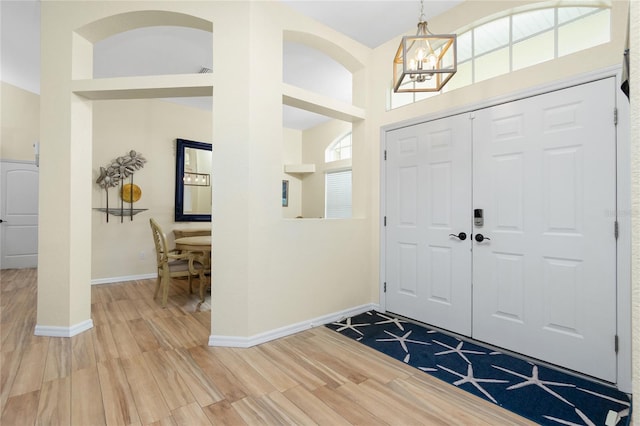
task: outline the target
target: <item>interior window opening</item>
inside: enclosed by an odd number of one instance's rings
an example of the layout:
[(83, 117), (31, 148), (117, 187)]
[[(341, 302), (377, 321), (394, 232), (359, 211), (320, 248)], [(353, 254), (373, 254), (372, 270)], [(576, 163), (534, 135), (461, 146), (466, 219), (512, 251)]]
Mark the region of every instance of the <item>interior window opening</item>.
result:
[[(283, 152), (284, 168), (282, 178), (283, 197), (282, 204), (282, 218), (321, 219), (333, 217), (351, 217), (351, 181), (350, 177), (352, 160), (352, 123), (317, 114), (315, 126), (297, 129), (284, 126), (283, 133)], [(308, 112), (292, 107), (286, 109), (293, 109), (292, 113), (303, 114)], [(349, 170), (349, 178), (344, 174), (335, 174)]]

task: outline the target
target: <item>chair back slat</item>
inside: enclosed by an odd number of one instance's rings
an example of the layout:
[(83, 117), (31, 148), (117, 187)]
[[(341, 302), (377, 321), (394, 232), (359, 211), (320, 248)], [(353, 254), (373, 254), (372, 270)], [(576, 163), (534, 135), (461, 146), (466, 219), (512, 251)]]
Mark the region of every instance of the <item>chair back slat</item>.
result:
[(167, 241), (166, 236), (162, 230), (157, 222), (152, 218), (150, 218), (150, 224), (152, 231), (155, 246), (156, 250), (157, 264), (160, 268), (162, 264), (168, 261), (168, 245)]

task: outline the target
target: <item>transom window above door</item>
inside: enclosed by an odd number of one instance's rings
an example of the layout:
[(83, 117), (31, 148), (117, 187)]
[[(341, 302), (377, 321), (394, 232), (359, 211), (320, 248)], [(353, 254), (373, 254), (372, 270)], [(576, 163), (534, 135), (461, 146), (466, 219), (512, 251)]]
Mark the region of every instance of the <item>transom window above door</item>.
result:
[[(558, 7), (513, 12), (506, 16), (498, 16), (488, 21), (476, 22), (466, 27), (456, 30), (458, 55), (457, 72), (441, 92), (446, 92), (551, 60), (609, 42), (611, 38), (611, 9), (607, 7), (593, 7), (562, 6)], [(388, 109), (393, 109), (422, 100), (440, 93), (393, 93), (391, 86)]]

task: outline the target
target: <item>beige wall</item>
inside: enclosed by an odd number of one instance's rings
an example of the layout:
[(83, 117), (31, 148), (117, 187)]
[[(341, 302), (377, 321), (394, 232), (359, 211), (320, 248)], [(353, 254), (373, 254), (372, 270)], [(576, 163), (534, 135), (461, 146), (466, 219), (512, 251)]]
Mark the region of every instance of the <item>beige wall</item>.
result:
[[(92, 186), (93, 190), (92, 207), (106, 207), (106, 192), (95, 183), (100, 166), (105, 167), (117, 157), (126, 155), (131, 149), (141, 153), (147, 161), (143, 168), (134, 173), (134, 183), (142, 189), (141, 199), (134, 204), (134, 208), (144, 208), (149, 210), (136, 214), (132, 222), (128, 216), (121, 222), (118, 216), (110, 216), (107, 224), (105, 213), (92, 210), (92, 245), (91, 278), (95, 281), (155, 273), (155, 250), (151, 236), (149, 218), (155, 218), (166, 233), (171, 245), (173, 240), (172, 229), (210, 227), (210, 223), (174, 223), (175, 163), (176, 139), (180, 138), (202, 142), (211, 143), (211, 112), (158, 100), (106, 100), (93, 102), (93, 131)], [(109, 208), (120, 207), (119, 188), (110, 188), (109, 193)]]
[(38, 142), (40, 137), (39, 132), (40, 111), (39, 106), (39, 95), (38, 95), (1, 81), (0, 92), (0, 159), (6, 160), (35, 161), (34, 149), (33, 145)]
[(331, 120), (304, 131), (302, 139), (303, 143), (302, 158), (302, 163), (315, 164), (315, 173), (309, 175), (304, 178), (303, 183), (302, 195), (303, 199), (302, 214), (305, 218), (323, 218), (325, 213), (324, 209), (325, 193), (325, 176), (326, 172), (339, 168), (351, 168), (351, 161), (347, 161), (333, 162), (329, 164), (325, 163), (325, 151), (327, 147), (339, 137), (351, 131), (352, 127), (351, 123), (346, 122), (339, 120)]
[[(252, 2), (250, 17), (252, 23), (251, 48), (256, 54), (251, 56), (251, 113), (250, 162), (249, 207), (249, 281), (248, 294), (249, 336), (370, 302), (367, 289), (371, 284), (368, 272), (370, 266), (368, 257), (369, 237), (366, 233), (368, 220), (350, 220), (333, 222), (312, 220), (282, 220), (280, 198), (274, 196), (274, 190), (279, 190), (282, 172), (282, 121), (281, 114), (282, 90), (280, 84), (266, 85), (265, 81), (282, 81), (282, 61), (281, 57), (283, 30), (307, 32), (332, 41), (335, 49), (344, 48), (364, 64), (369, 51), (356, 43), (287, 10), (275, 2)], [(212, 323), (216, 334), (214, 312)]]
[[(212, 76), (215, 89), (212, 131), (215, 149), (213, 169), (213, 232), (216, 249), (214, 260), (214, 298), (219, 301), (212, 310), (212, 334), (219, 336), (246, 337), (370, 302), (369, 223), (367, 219), (331, 222), (283, 220), (280, 199), (283, 161), (282, 96), (281, 88), (282, 68), (281, 50), (284, 30), (315, 33), (350, 51), (364, 64), (368, 51), (356, 43), (286, 9), (278, 3), (214, 2), (162, 2), (158, 8), (191, 14), (215, 22), (214, 55), (216, 73)], [(39, 281), (38, 323), (44, 325), (71, 326), (89, 317), (89, 282), (96, 267), (100, 275), (109, 273), (106, 266), (89, 264), (97, 243), (107, 237), (96, 232), (96, 239), (91, 240), (91, 224), (104, 219), (99, 213), (86, 214), (93, 206), (95, 192), (93, 164), (73, 161), (90, 157), (98, 159), (103, 148), (100, 110), (108, 107), (100, 101), (87, 101), (70, 93), (78, 85), (71, 80), (72, 71), (76, 78), (90, 77), (88, 40), (95, 41), (112, 28), (110, 21), (96, 28), (87, 25), (74, 40), (79, 48), (72, 52), (68, 37), (72, 31), (103, 17), (135, 10), (142, 4), (131, 2), (94, 3), (90, 2), (43, 2), (42, 112), (46, 117), (42, 124), (43, 156), (47, 162), (41, 169), (41, 209), (48, 213), (41, 218), (39, 277), (56, 277)], [(140, 151), (151, 161), (139, 173), (141, 179), (150, 178), (154, 153), (131, 141), (122, 144)], [(109, 223), (109, 231), (122, 232), (125, 226), (137, 227), (146, 211), (131, 224)], [(143, 180), (143, 200), (154, 200), (155, 185)], [(139, 252), (133, 252), (135, 260), (129, 260), (135, 270), (147, 270), (139, 260)], [(95, 258), (105, 259), (116, 269), (119, 261), (100, 251)], [(158, 215), (170, 214), (170, 205), (157, 204)], [(107, 160), (122, 154), (119, 148), (104, 154)], [(147, 235), (141, 227), (136, 239), (147, 240)], [(73, 197), (52, 197), (60, 191)], [(229, 81), (244, 81), (241, 85), (222, 84)], [(244, 24), (248, 20), (253, 23), (249, 32)], [(134, 79), (124, 79), (127, 85), (135, 84)], [(367, 164), (360, 166), (368, 175)], [(122, 274), (114, 269), (113, 276)]]

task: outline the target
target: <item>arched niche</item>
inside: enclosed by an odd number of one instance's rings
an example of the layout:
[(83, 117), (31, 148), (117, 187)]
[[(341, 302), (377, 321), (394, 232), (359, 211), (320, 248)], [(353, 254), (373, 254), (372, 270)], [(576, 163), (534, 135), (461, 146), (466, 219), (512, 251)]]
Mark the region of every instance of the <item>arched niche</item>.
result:
[[(285, 114), (295, 113), (297, 115), (303, 114), (303, 111), (326, 116), (332, 118), (354, 122), (364, 118), (364, 112), (361, 107), (354, 106), (354, 100), (362, 99), (363, 86), (362, 81), (356, 81), (353, 76), (364, 72), (364, 64), (353, 54), (333, 41), (312, 33), (301, 31), (284, 29), (283, 34), (283, 53), (287, 53), (287, 48), (291, 46), (304, 52), (311, 52), (310, 57), (320, 58), (324, 57), (330, 60), (334, 69), (343, 67), (343, 77), (349, 79), (347, 87), (350, 92), (345, 96), (337, 96), (333, 93), (327, 93), (327, 85), (314, 83), (306, 84), (290, 84), (283, 80), (283, 101)], [(283, 73), (287, 72), (287, 59), (283, 57)], [(302, 83), (305, 76), (301, 78), (292, 78)], [(301, 111), (292, 111), (292, 107)]]
[(354, 73), (364, 68), (364, 64), (357, 59), (353, 54), (339, 45), (331, 41), (314, 34), (306, 32), (291, 30), (284, 30), (283, 35), (283, 41), (303, 44), (318, 50), (333, 58), (340, 63), (353, 74)]
[(212, 22), (195, 16), (177, 12), (154, 10), (140, 10), (113, 15), (100, 19), (76, 29), (76, 33), (90, 42), (94, 43), (112, 35), (122, 32), (138, 28), (153, 26), (172, 26), (187, 27), (212, 32), (214, 27)]
[(213, 68), (213, 38), (211, 32), (189, 27), (165, 26), (153, 26), (133, 29), (110, 36), (93, 44), (93, 78), (112, 78), (138, 76), (188, 74), (210, 72)]
[(350, 104), (352, 103), (352, 73), (339, 62), (324, 52), (304, 44), (285, 40), (283, 44), (283, 82), (325, 96)]
[(213, 33), (213, 25), (211, 21), (187, 14), (178, 12), (158, 10), (140, 10), (108, 16), (85, 25), (75, 30), (73, 36), (73, 60), (72, 75), (73, 79), (93, 79), (93, 56), (94, 44), (113, 36), (129, 31), (151, 27), (181, 27)]

